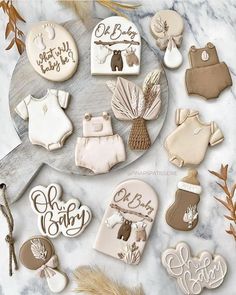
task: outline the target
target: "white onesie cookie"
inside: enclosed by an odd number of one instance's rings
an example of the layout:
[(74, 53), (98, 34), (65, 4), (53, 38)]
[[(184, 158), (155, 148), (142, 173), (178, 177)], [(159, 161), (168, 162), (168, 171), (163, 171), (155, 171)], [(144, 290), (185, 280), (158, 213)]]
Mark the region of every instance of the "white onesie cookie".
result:
[(62, 109), (67, 107), (69, 98), (69, 93), (61, 90), (48, 89), (46, 95), (39, 99), (36, 98), (31, 95), (29, 95), (25, 98), (16, 106), (15, 110), (20, 117), (25, 120), (29, 119), (29, 138), (32, 144), (42, 146), (49, 150), (53, 150), (61, 148), (63, 146), (64, 142), (69, 135), (72, 134), (73, 128), (72, 124)]

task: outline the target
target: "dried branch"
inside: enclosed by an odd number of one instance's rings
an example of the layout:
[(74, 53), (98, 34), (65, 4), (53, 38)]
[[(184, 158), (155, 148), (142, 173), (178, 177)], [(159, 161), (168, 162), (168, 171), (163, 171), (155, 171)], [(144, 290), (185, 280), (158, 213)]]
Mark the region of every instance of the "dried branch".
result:
[(25, 22), (25, 21), (21, 16), (12, 3), (12, 1), (13, 0), (9, 1), (2, 0), (1, 2), (0, 0), (0, 9), (1, 7), (3, 11), (8, 17), (8, 22), (6, 26), (5, 33), (5, 39), (6, 39), (12, 35), (12, 38), (9, 44), (6, 49), (6, 50), (10, 50), (15, 44), (17, 48), (19, 53), (22, 54), (25, 48), (25, 45), (22, 39), (24, 35), (24, 34), (18, 27), (17, 22), (20, 21)]
[[(224, 215), (225, 218), (235, 223), (236, 225), (236, 202), (232, 201), (235, 193), (236, 187), (236, 183), (233, 185), (231, 189), (229, 187), (227, 182), (228, 180), (228, 165), (225, 165), (221, 164), (221, 167), (219, 172), (209, 170), (210, 173), (218, 178), (223, 183), (216, 182), (217, 184), (222, 190), (225, 194), (225, 200), (220, 199), (216, 197), (214, 198), (219, 202), (229, 211), (229, 215)], [(233, 236), (236, 241), (236, 226), (235, 228), (231, 222), (230, 224), (230, 229), (225, 231), (229, 234)]]
[(117, 44), (125, 44), (136, 45), (140, 45), (140, 44), (138, 41), (130, 40), (113, 41), (109, 42), (110, 41), (106, 42), (99, 40), (100, 41), (95, 41), (93, 42), (97, 45), (106, 45), (111, 46)]

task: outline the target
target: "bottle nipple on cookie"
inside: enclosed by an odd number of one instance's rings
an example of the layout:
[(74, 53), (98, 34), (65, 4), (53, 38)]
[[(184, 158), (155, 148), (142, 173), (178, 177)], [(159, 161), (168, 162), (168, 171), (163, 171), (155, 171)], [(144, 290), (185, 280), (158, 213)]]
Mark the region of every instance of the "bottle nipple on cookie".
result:
[(174, 69), (179, 68), (183, 61), (183, 58), (179, 50), (178, 49), (174, 40), (171, 36), (170, 38), (165, 52), (164, 58), (164, 62), (165, 66), (171, 69)]

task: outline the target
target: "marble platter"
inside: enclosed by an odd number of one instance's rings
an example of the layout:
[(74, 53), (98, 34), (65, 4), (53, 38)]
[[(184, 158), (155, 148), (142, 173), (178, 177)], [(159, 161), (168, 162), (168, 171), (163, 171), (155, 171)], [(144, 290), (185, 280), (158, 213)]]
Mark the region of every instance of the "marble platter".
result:
[[(87, 28), (79, 21), (68, 21), (64, 25), (67, 30), (71, 32), (77, 43), (79, 51), (79, 66), (77, 71), (73, 77), (67, 81), (63, 82), (54, 82), (48, 81), (38, 75), (31, 66), (25, 52), (20, 58), (13, 73), (11, 83), (9, 96), (10, 112), (16, 128), (23, 143), (17, 147), (0, 162), (0, 181), (5, 182), (8, 187), (8, 194), (11, 203), (20, 198), (26, 187), (44, 164), (46, 164), (59, 171), (67, 173), (72, 173), (80, 175), (92, 175), (91, 171), (83, 168), (76, 167), (74, 161), (74, 152), (77, 136), (82, 136), (82, 119), (85, 112), (89, 112), (96, 116), (107, 110), (113, 116), (110, 105), (112, 95), (105, 83), (107, 80), (116, 79), (116, 77), (96, 76), (91, 76), (90, 71), (90, 41), (92, 29), (97, 21)], [(28, 121), (23, 121), (14, 111), (15, 106), (25, 97), (30, 94), (36, 97), (42, 97), (48, 88), (55, 88), (68, 91), (71, 95), (70, 103), (65, 112), (73, 123), (74, 128), (74, 132), (67, 140), (63, 148), (55, 151), (50, 152), (42, 147), (30, 144), (28, 137)], [(142, 40), (142, 51), (141, 72), (139, 76), (130, 76), (124, 77), (133, 81), (139, 85), (141, 85), (147, 73), (157, 68), (163, 69), (157, 57), (144, 40)], [(161, 113), (158, 119), (147, 123), (147, 126), (152, 142), (155, 141), (163, 125), (166, 116), (168, 104), (168, 85), (164, 70), (160, 80), (162, 103)], [(141, 157), (146, 151), (131, 151), (127, 146), (128, 137), (131, 127), (131, 123), (118, 121), (113, 117), (112, 120), (114, 133), (118, 133), (123, 139), (127, 148), (127, 160), (113, 167), (112, 171), (123, 168)]]

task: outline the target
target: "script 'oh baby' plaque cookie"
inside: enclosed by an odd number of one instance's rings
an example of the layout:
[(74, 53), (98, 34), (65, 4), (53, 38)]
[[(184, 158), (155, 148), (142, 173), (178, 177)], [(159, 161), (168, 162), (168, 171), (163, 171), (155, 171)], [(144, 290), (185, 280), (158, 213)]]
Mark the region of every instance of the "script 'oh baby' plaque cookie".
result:
[(91, 41), (91, 75), (98, 75), (135, 75), (139, 74), (140, 68), (141, 46), (141, 39), (137, 27), (130, 21), (123, 17), (117, 16), (112, 16), (103, 20), (97, 24), (93, 31)]
[(218, 255), (213, 255), (206, 251), (202, 252), (196, 257), (192, 256), (189, 246), (185, 243), (182, 242), (177, 245), (175, 249), (170, 248), (164, 251), (162, 255), (162, 263), (165, 268), (170, 276), (176, 278), (178, 285), (183, 293), (187, 295), (196, 295), (201, 293), (204, 288), (210, 289), (214, 289), (220, 286), (223, 282), (225, 278), (227, 271), (227, 265), (225, 260), (222, 256)]
[(95, 249), (103, 253), (119, 259), (128, 264), (137, 264), (140, 262), (143, 251), (148, 238), (155, 218), (158, 205), (157, 195), (153, 188), (149, 184), (137, 179), (130, 179), (119, 184), (113, 192), (111, 201), (104, 215), (94, 246)]
[(26, 42), (26, 50), (28, 58), (35, 71), (39, 74), (46, 79), (53, 81), (64, 81), (70, 78), (75, 72), (77, 68), (78, 62), (78, 52), (76, 44), (72, 36), (64, 27), (53, 22), (45, 21), (37, 23), (33, 26), (27, 35)]
[(92, 214), (89, 208), (83, 205), (81, 207), (78, 199), (70, 199), (66, 202), (60, 200), (62, 195), (62, 191), (61, 187), (57, 184), (51, 184), (47, 187), (45, 187), (40, 185), (33, 188), (30, 192), (29, 197), (32, 209), (37, 214), (38, 218), (38, 226), (40, 231), (42, 235), (47, 236), (53, 238), (57, 237), (61, 233), (67, 237), (75, 237), (81, 234), (90, 222), (91, 220)]

